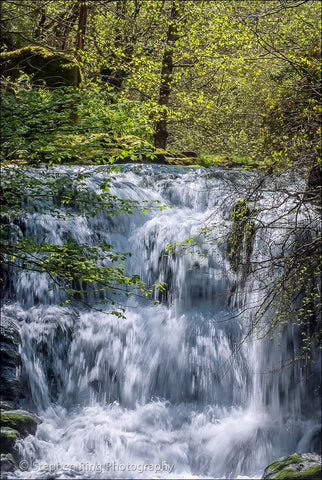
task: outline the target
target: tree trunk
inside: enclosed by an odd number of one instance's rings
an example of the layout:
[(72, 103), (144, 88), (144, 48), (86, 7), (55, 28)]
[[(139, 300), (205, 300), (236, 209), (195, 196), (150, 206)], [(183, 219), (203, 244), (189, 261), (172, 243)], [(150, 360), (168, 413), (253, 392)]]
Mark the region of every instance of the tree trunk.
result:
[(182, 13), (183, 3), (182, 1), (178, 2), (174, 0), (172, 4), (170, 16), (170, 23), (168, 28), (165, 48), (163, 56), (161, 72), (161, 79), (158, 104), (160, 105), (160, 117), (155, 126), (154, 145), (157, 148), (166, 149), (168, 134), (167, 128), (168, 114), (168, 106), (172, 87), (173, 73), (173, 56), (174, 46), (179, 37), (176, 21)]
[(84, 50), (85, 38), (87, 22), (87, 19), (89, 7), (86, 1), (82, 1), (80, 5), (79, 12), (79, 17), (77, 34), (76, 39), (76, 55), (79, 50)]

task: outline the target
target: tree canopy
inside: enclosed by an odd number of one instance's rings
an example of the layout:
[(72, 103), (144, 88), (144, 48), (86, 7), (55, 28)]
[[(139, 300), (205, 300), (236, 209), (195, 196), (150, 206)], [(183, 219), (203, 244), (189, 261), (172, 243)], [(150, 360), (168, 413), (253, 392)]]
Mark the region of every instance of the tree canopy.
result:
[[(9, 263), (26, 262), (30, 268), (61, 274), (66, 258), (64, 251), (56, 246), (38, 245), (36, 250), (45, 258), (35, 265), (35, 245), (8, 242), (8, 219), (19, 216), (25, 207), (23, 196), (39, 187), (36, 177), (25, 177), (24, 166), (61, 163), (99, 164), (138, 161), (158, 161), (207, 166), (238, 166), (263, 170), (265, 180), (271, 175), (290, 169), (306, 182), (305, 191), (297, 205), (317, 211), (321, 187), (321, 2), (309, 0), (124, 0), (3, 0), (1, 4), (2, 29), (1, 38), (2, 89), (2, 135), (1, 158), (7, 176), (2, 186), (3, 256)], [(316, 295), (317, 262), (321, 251), (321, 234), (314, 226), (314, 234), (304, 252), (302, 245), (296, 247), (291, 255), (284, 259), (284, 273), (272, 287), (270, 299), (274, 297), (282, 282), (285, 287), (285, 304), (292, 302), (290, 298), (313, 282), (308, 298)], [(80, 263), (76, 246), (68, 244), (70, 279), (99, 282), (103, 277), (112, 282), (142, 286), (138, 278), (128, 279), (122, 270), (96, 270), (95, 256), (102, 253), (87, 250)], [(42, 82), (38, 69), (45, 71), (54, 56), (62, 66), (61, 74), (68, 72), (69, 81), (63, 85), (50, 82), (45, 74)], [(96, 201), (103, 202), (113, 212), (142, 208), (109, 196), (106, 184)], [(236, 223), (236, 213), (232, 211), (235, 233), (250, 222)], [(49, 177), (50, 195), (57, 196), (57, 186)], [(68, 206), (73, 193), (69, 191), (59, 198)], [(44, 64), (34, 64), (35, 52), (47, 59)], [(259, 187), (255, 186), (245, 201), (253, 202)], [(109, 250), (104, 253), (116, 262), (120, 257)], [(235, 253), (229, 257), (236, 268), (239, 256)], [(78, 208), (82, 208), (82, 196), (77, 199)], [(310, 222), (301, 231), (313, 227)], [(12, 164), (19, 166), (13, 174)]]
[(83, 75), (83, 86), (85, 90), (95, 85), (98, 89), (118, 94), (117, 102), (139, 102), (149, 120), (153, 131), (145, 138), (160, 148), (168, 147), (178, 151), (195, 151), (201, 155), (247, 158), (263, 165), (275, 161), (284, 164), (290, 162), (316, 162), (321, 157), (318, 144), (321, 109), (319, 95), (321, 76), (320, 54), (321, 4), (312, 0), (298, 1), (189, 1), (171, 0), (81, 1), (61, 0), (54, 2), (7, 0), (2, 2), (2, 51), (11, 50), (30, 45), (42, 46), (53, 52), (59, 52), (78, 59)]

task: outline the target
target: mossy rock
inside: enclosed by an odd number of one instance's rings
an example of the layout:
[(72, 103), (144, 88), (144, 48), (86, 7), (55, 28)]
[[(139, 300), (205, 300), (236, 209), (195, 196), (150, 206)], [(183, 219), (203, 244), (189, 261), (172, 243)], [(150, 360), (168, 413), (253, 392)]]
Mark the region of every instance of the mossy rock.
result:
[(51, 52), (42, 47), (32, 46), (28, 46), (14, 51), (0, 53), (0, 64), (3, 76), (13, 79), (17, 79), (20, 75), (21, 71), (31, 76), (33, 85), (40, 86), (44, 83), (51, 88), (56, 88), (66, 86), (79, 86), (81, 79), (81, 75), (79, 67), (77, 63), (63, 55)]
[(1, 453), (1, 458), (0, 462), (1, 468), (1, 473), (11, 472), (15, 470), (16, 469), (16, 465), (14, 461), (13, 455), (10, 453), (6, 453), (8, 454)]
[(293, 479), (310, 480), (317, 480), (321, 479), (322, 472), (321, 459), (321, 455), (311, 454), (300, 454), (296, 453), (287, 457), (283, 457), (272, 463), (265, 469), (262, 479), (265, 480), (289, 480)]
[(254, 213), (247, 202), (240, 198), (233, 206), (231, 214), (232, 224), (232, 228), (227, 237), (227, 254), (232, 268), (236, 273), (241, 272), (245, 280), (249, 272), (250, 260), (253, 249), (253, 242), (256, 231), (254, 223), (251, 219), (252, 214)]
[(0, 431), (1, 450), (3, 454), (12, 453), (15, 446), (16, 441), (20, 438), (20, 435), (18, 431), (14, 429), (7, 427), (2, 427), (1, 426)]
[(23, 411), (11, 411), (1, 412), (1, 426), (4, 427), (15, 430), (22, 436), (20, 437), (25, 437), (30, 434), (33, 435), (36, 433), (38, 423), (40, 423), (40, 419), (36, 419), (36, 418)]
[(168, 151), (158, 148), (153, 150), (152, 159), (148, 159), (148, 163), (152, 163), (172, 165), (179, 166), (190, 166), (196, 164), (196, 156), (186, 156), (181, 153), (172, 153)]
[(241, 199), (240, 199), (238, 200), (237, 200), (233, 207), (231, 216), (234, 221), (239, 221), (247, 218), (251, 215), (251, 211), (249, 207), (249, 205), (245, 200)]

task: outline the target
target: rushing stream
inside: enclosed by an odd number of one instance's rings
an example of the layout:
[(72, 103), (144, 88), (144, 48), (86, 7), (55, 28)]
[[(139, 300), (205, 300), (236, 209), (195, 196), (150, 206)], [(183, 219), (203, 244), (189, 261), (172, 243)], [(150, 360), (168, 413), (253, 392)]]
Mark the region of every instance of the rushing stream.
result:
[[(10, 478), (260, 478), (266, 465), (275, 458), (297, 451), (310, 451), (319, 421), (316, 417), (317, 405), (308, 401), (306, 372), (298, 365), (284, 366), (296, 342), (292, 330), (287, 330), (280, 343), (267, 339), (260, 341), (253, 335), (247, 335), (253, 307), (260, 301), (262, 278), (249, 276), (244, 285), (237, 285), (238, 275), (232, 270), (226, 254), (224, 237), (231, 227), (231, 211), (236, 200), (243, 197), (243, 191), (252, 181), (252, 174), (219, 169), (210, 175), (200, 170), (154, 166), (130, 166), (117, 174), (111, 192), (124, 199), (158, 201), (173, 208), (139, 210), (130, 215), (123, 213), (111, 218), (102, 210), (92, 218), (75, 211), (73, 217), (60, 218), (39, 210), (24, 218), (24, 233), (60, 246), (69, 239), (91, 245), (99, 243), (113, 244), (118, 251), (133, 253), (127, 261), (127, 272), (139, 274), (147, 283), (166, 282), (169, 288), (159, 298), (161, 304), (155, 305), (151, 299), (135, 295), (119, 301), (125, 305), (125, 319), (108, 313), (115, 307), (102, 306), (92, 294), (88, 301), (98, 309), (90, 309), (80, 303), (64, 304), (64, 294), (55, 288), (46, 274), (24, 270), (11, 276), (2, 314), (20, 323), (22, 339), (22, 373), (28, 394), (22, 406), (38, 414), (43, 421), (36, 434), (18, 442), (24, 463)], [(211, 225), (213, 240), (205, 253), (206, 245), (194, 246), (184, 255), (167, 253), (166, 245), (188, 239), (206, 225)], [(92, 172), (87, 181), (89, 189), (97, 191), (109, 167), (63, 167), (60, 172), (71, 178), (82, 169)], [(264, 240), (256, 236), (252, 256), (265, 259)], [(266, 195), (260, 200), (264, 215), (270, 215), (265, 209)], [(266, 235), (283, 236), (282, 228)]]

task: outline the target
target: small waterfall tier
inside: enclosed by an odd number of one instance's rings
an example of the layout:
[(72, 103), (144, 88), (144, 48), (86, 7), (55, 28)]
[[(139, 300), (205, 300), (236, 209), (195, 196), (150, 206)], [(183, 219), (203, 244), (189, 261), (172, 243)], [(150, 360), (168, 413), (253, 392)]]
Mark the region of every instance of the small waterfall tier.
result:
[[(98, 207), (94, 201), (110, 174), (110, 167), (48, 167), (44, 174), (41, 169), (29, 170), (35, 179), (53, 173), (72, 187), (75, 197), (83, 195), (84, 210), (46, 196), (28, 199), (30, 209), (23, 218), (12, 220), (16, 238), (31, 238), (54, 245), (65, 245), (70, 241), (93, 247), (99, 244), (113, 245), (117, 252), (132, 254), (124, 259), (126, 275), (138, 274), (147, 285), (165, 282), (166, 288), (147, 297), (138, 289), (132, 296), (108, 291), (99, 293), (89, 288), (68, 303), (66, 295), (48, 274), (22, 268), (5, 271), (5, 292), (1, 315), (19, 325), (21, 336), (21, 372), (26, 394), (20, 407), (35, 412), (42, 420), (36, 434), (19, 441), (19, 450), (25, 464), (8, 478), (38, 479), (90, 478), (260, 478), (267, 464), (276, 458), (292, 453), (311, 451), (319, 428), (318, 405), (309, 398), (310, 379), (318, 374), (312, 370), (308, 373), (301, 362), (288, 364), (289, 355), (296, 344), (296, 333), (290, 327), (281, 338), (259, 340), (256, 332), (250, 332), (250, 324), (265, 288), (265, 278), (248, 272), (241, 276), (232, 266), (227, 250), (227, 236), (232, 228), (232, 211), (237, 201), (243, 199), (256, 177), (254, 173), (220, 169), (213, 170), (150, 165), (130, 165), (113, 174), (109, 192), (116, 198), (138, 203), (131, 213), (119, 211), (113, 217), (102, 199)], [(253, 236), (250, 257), (259, 261), (267, 260), (266, 244), (278, 246), (278, 239), (285, 234), (282, 224), (279, 229)], [(287, 200), (283, 203), (271, 192), (263, 192), (257, 206), (267, 221), (272, 213), (268, 206), (276, 201), (280, 210), (287, 208)], [(122, 307), (123, 314), (119, 317), (111, 312)], [(80, 173), (84, 173), (81, 187), (77, 183)]]

